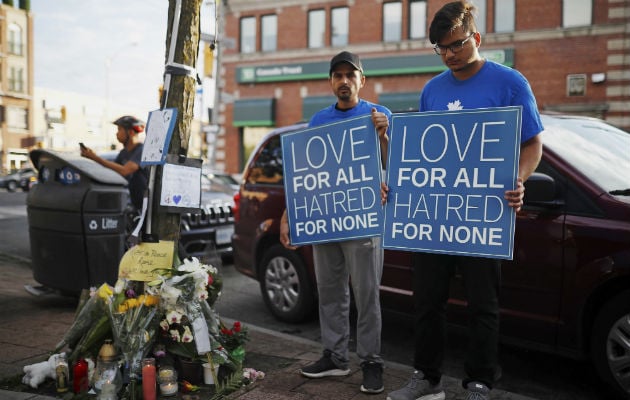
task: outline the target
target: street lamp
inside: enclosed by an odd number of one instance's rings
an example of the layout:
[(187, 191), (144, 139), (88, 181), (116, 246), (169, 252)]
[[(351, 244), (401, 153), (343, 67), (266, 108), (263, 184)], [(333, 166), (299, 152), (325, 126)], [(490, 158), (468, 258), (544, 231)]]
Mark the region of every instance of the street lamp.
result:
[(111, 79), (110, 74), (111, 64), (113, 59), (125, 49), (128, 47), (133, 47), (138, 45), (138, 42), (134, 41), (125, 44), (121, 46), (109, 56), (105, 58), (106, 76), (106, 105), (105, 116), (106, 122), (111, 120), (110, 114), (111, 98), (110, 81)]

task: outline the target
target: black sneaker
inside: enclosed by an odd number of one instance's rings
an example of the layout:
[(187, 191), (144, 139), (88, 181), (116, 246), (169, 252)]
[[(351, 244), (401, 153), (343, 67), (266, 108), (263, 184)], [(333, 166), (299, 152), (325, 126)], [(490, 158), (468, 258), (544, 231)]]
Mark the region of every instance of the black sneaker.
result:
[(378, 363), (366, 361), (361, 364), (363, 375), (363, 380), (362, 384), (360, 388), (361, 392), (373, 394), (381, 393), (384, 389), (382, 376), (383, 370), (383, 365)]
[(319, 360), (311, 364), (301, 368), (300, 373), (304, 376), (311, 378), (320, 378), (330, 376), (345, 376), (350, 373), (350, 369), (346, 368), (340, 368), (336, 365), (334, 363), (328, 353), (325, 353)]

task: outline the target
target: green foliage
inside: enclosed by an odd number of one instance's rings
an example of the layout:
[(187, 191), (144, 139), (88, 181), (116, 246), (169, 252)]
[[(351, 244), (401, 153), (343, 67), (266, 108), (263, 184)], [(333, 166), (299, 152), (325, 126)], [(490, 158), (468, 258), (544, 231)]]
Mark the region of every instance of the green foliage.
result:
[(238, 368), (230, 374), (225, 381), (219, 382), (216, 386), (216, 391), (214, 395), (209, 400), (219, 400), (224, 398), (228, 395), (240, 389), (243, 385), (243, 372), (242, 368)]

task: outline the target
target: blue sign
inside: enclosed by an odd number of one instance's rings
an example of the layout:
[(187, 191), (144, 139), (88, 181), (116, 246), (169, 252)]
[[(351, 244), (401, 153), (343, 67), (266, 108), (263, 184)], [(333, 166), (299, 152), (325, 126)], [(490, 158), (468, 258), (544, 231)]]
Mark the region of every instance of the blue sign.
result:
[(69, 167), (63, 167), (57, 171), (57, 181), (65, 185), (70, 185), (79, 183), (81, 178), (80, 174), (73, 169)]
[(390, 188), (385, 208), (383, 248), (495, 258), (512, 259), (515, 217), (515, 213), (504, 198), (504, 191), (515, 189), (520, 148), (521, 106), (470, 110), (393, 114), (390, 139), (386, 182)]
[(382, 207), (380, 197), (380, 186), (382, 174), (378, 137), (370, 115), (366, 115), (295, 132), (281, 137), (287, 212), (292, 244), (297, 245), (346, 240), (363, 237), (378, 236), (382, 234)]

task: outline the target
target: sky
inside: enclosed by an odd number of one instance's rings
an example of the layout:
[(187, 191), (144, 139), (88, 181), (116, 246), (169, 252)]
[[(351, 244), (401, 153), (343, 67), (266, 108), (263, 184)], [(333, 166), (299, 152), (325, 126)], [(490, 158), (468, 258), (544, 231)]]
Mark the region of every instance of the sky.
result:
[[(112, 104), (140, 109), (153, 110), (158, 108), (158, 87), (162, 84), (165, 59), (165, 49), (168, 8), (168, 0), (31, 0), (31, 8), (34, 18), (34, 71), (35, 87), (54, 89), (107, 98), (108, 86)], [(110, 60), (109, 81), (108, 76), (107, 60)]]

